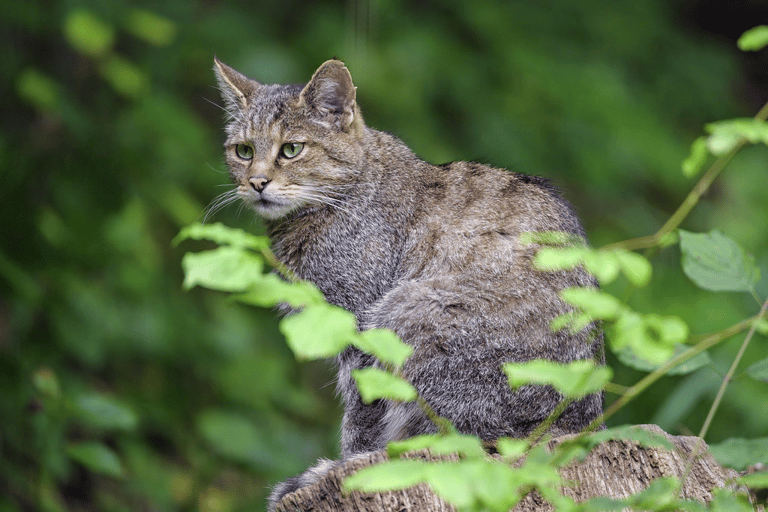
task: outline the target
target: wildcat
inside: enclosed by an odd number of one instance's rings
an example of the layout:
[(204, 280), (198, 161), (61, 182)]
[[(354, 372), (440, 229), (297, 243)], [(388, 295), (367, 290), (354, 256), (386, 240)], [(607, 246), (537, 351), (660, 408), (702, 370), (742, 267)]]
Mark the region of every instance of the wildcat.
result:
[[(538, 246), (521, 244), (521, 233), (556, 230), (584, 237), (584, 231), (569, 204), (544, 179), (467, 162), (432, 165), (420, 160), (405, 144), (392, 135), (366, 127), (356, 100), (356, 90), (347, 67), (337, 59), (324, 62), (306, 85), (263, 85), (215, 59), (215, 72), (230, 119), (226, 128), (225, 157), (239, 196), (265, 220), (276, 256), (301, 278), (314, 282), (330, 302), (354, 312), (361, 330), (381, 326), (392, 329), (415, 350), (401, 371), (436, 413), (451, 420), (458, 430), (491, 440), (504, 436), (526, 437), (559, 403), (561, 396), (549, 386), (527, 386), (511, 391), (500, 364), (542, 358), (560, 362), (588, 359), (603, 362), (602, 334), (593, 324), (576, 334), (549, 329), (549, 321), (571, 309), (558, 296), (559, 289), (597, 284), (582, 268), (554, 273), (535, 270), (530, 263)], [(338, 390), (345, 404), (341, 430), (342, 458), (384, 448), (387, 442), (437, 430), (416, 404), (381, 400), (364, 405), (351, 376), (351, 370), (377, 364), (373, 357), (349, 346), (338, 358)], [(602, 394), (592, 394), (571, 403), (548, 430), (553, 435), (578, 432), (602, 413)], [(316, 467), (277, 486), (269, 499), (271, 510), (282, 496), (321, 477), (335, 463), (323, 461)]]

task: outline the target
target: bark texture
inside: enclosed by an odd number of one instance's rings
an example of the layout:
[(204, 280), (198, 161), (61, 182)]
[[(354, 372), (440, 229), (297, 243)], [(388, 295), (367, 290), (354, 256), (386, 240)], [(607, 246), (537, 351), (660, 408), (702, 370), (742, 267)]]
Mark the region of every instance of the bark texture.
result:
[[(563, 489), (563, 494), (580, 502), (597, 496), (623, 498), (643, 490), (656, 478), (667, 476), (682, 477), (688, 458), (695, 449), (698, 437), (670, 436), (654, 425), (642, 425), (643, 429), (663, 434), (671, 441), (675, 449), (671, 451), (658, 448), (643, 447), (632, 441), (620, 440), (609, 441), (594, 448), (584, 461), (574, 463), (561, 469), (562, 479), (575, 482), (576, 486)], [(339, 491), (343, 478), (367, 466), (388, 460), (385, 452), (375, 452), (366, 457), (352, 460), (334, 469), (318, 482), (285, 496), (276, 508), (278, 512), (312, 511), (317, 512), (374, 512), (415, 510), (432, 512), (453, 511), (452, 507), (441, 500), (424, 484), (404, 490), (375, 493), (354, 492), (346, 495)], [(726, 485), (726, 481), (739, 475), (735, 471), (720, 466), (709, 453), (705, 444), (700, 455), (694, 463), (683, 487), (683, 498), (708, 502), (712, 497), (712, 490)], [(535, 493), (531, 493), (512, 510), (516, 512), (548, 511), (553, 509)], [(558, 443), (573, 436), (563, 436), (549, 442)]]

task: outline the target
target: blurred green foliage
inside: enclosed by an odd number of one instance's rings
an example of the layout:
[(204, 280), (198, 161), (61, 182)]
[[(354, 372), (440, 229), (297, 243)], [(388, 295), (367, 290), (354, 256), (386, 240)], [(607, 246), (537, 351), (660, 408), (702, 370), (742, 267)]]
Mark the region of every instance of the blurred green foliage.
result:
[[(705, 122), (752, 115), (766, 98), (766, 83), (744, 66), (765, 63), (765, 50), (744, 58), (731, 42), (684, 24), (694, 2), (566, 0), (553, 7), (538, 2), (354, 0), (339, 4), (285, 0), (136, 4), (127, 0), (0, 3), (0, 230), (0, 511), (195, 510), (210, 512), (261, 509), (268, 485), (304, 468), (319, 456), (336, 456), (338, 413), (328, 366), (294, 361), (270, 310), (244, 307), (208, 290), (182, 291), (181, 255), (189, 249), (211, 247), (202, 242), (170, 243), (179, 230), (204, 215), (205, 205), (226, 188), (227, 177), (220, 153), (222, 115), (211, 69), (213, 55), (264, 82), (305, 82), (320, 63), (336, 54), (350, 65), (367, 124), (396, 133), (429, 162), (472, 159), (552, 178), (579, 210), (594, 245), (653, 233), (681, 201), (692, 183), (679, 169)], [(768, 268), (766, 149), (752, 146), (741, 153), (683, 226), (695, 232), (717, 229), (747, 248), (760, 268)], [(696, 334), (719, 330), (756, 312), (750, 294), (701, 292), (680, 271), (678, 248), (656, 255), (653, 282), (632, 297), (636, 310), (681, 316)], [(614, 424), (655, 422), (672, 433), (697, 431), (741, 340), (736, 339), (711, 352), (712, 364), (686, 376), (666, 378), (613, 419)], [(710, 430), (712, 443), (731, 437), (755, 438), (768, 436), (768, 387), (759, 381), (735, 380)], [(251, 213), (229, 207), (214, 218), (261, 233)], [(763, 335), (751, 343), (743, 366), (764, 358), (768, 345)], [(643, 374), (616, 364), (615, 382), (629, 385)], [(768, 294), (765, 277), (756, 288), (762, 298)], [(754, 24), (750, 17), (737, 33)]]

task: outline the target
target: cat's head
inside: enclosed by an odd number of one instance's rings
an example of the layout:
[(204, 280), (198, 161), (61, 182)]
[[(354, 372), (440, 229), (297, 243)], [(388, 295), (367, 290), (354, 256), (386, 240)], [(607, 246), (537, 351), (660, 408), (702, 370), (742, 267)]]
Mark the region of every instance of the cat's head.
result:
[(365, 127), (356, 102), (356, 90), (347, 67), (339, 60), (329, 60), (320, 66), (307, 85), (265, 85), (247, 77), (215, 58), (215, 70), (229, 120), (226, 130), (225, 154), (231, 177), (237, 186), (237, 194), (264, 218), (277, 219), (306, 206), (340, 205), (346, 186), (353, 184), (362, 156), (361, 141)]

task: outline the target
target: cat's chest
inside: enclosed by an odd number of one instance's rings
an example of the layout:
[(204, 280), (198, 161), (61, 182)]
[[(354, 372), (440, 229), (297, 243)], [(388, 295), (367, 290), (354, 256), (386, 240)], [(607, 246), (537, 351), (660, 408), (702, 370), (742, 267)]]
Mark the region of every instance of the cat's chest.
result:
[(315, 222), (311, 225), (306, 224), (283, 230), (274, 236), (274, 249), (276, 256), (300, 277), (316, 284), (329, 302), (346, 308), (358, 315), (390, 289), (398, 274), (399, 248), (397, 232), (380, 223), (360, 223), (350, 219), (342, 220)]

